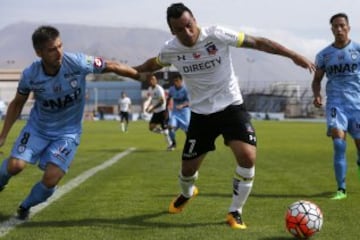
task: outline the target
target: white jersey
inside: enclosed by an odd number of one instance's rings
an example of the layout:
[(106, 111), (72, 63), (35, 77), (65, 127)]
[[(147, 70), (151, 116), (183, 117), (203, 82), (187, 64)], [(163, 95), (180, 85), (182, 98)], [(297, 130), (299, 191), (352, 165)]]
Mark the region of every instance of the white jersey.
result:
[(150, 87), (149, 86), (148, 91), (151, 101), (150, 99), (150, 103), (153, 107), (154, 106), (158, 105), (161, 100), (162, 102), (161, 106), (158, 107), (153, 110), (154, 113), (157, 113), (166, 110), (166, 103), (165, 92), (163, 88), (158, 84), (156, 84), (156, 86), (154, 88)]
[(122, 96), (119, 100), (119, 107), (121, 112), (128, 112), (129, 110), (130, 104), (131, 106), (131, 101), (129, 97), (126, 97), (122, 98)]
[(191, 107), (192, 111), (201, 114), (209, 114), (220, 111), (232, 104), (239, 104), (243, 103), (243, 99), (240, 90), (239, 84), (233, 68), (230, 51), (230, 47), (240, 47), (243, 42), (245, 34), (241, 31), (240, 33), (218, 26), (201, 28), (199, 37), (195, 45), (191, 47), (187, 47), (181, 44), (176, 37), (166, 42), (159, 54), (157, 59), (158, 63), (164, 66), (174, 65), (183, 76), (189, 93)]

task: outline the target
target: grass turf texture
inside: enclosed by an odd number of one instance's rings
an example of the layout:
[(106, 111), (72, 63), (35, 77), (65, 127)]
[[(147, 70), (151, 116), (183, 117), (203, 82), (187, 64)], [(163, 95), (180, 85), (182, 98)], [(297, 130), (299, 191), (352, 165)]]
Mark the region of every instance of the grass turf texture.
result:
[[(235, 162), (229, 149), (223, 145), (223, 139), (219, 137), (216, 144), (217, 150), (208, 154), (202, 166), (197, 184), (201, 193), (184, 210), (181, 214), (171, 215), (167, 213), (168, 204), (179, 192), (177, 177), (180, 165), (181, 148), (171, 152), (165, 152), (166, 146), (163, 136), (148, 132), (147, 123), (142, 121), (129, 123), (129, 133), (122, 133), (118, 121), (100, 121), (98, 122), (85, 122), (81, 145), (69, 172), (62, 181), (61, 185), (87, 170), (106, 161), (117, 153), (131, 147), (136, 147), (136, 151), (125, 157), (111, 167), (99, 172), (84, 183), (71, 191), (36, 215), (28, 222), (14, 229), (1, 239), (54, 240), (63, 239), (91, 240), (108, 239), (220, 239), (279, 240), (294, 239), (285, 229), (284, 219), (286, 207), (293, 202), (302, 199), (311, 200), (320, 206), (324, 215), (323, 229), (313, 239), (358, 239), (358, 219), (360, 194), (355, 162), (356, 153), (352, 141), (348, 140), (348, 199), (341, 201), (332, 201), (328, 198), (335, 192), (336, 188), (332, 166), (332, 143), (325, 135), (325, 123), (262, 121), (254, 121), (258, 139), (258, 155), (255, 180), (253, 190), (244, 209), (243, 218), (248, 226), (247, 230), (232, 230), (224, 222), (231, 199), (232, 177), (235, 166)], [(41, 172), (34, 166), (29, 166), (20, 175), (13, 178), (5, 190), (0, 193), (0, 222), (4, 221), (14, 213), (19, 203), (27, 194), (31, 187), (41, 176)], [(23, 123), (19, 121), (14, 127), (3, 150), (8, 155), (12, 143)], [(186, 137), (179, 130), (177, 135), (180, 147)]]

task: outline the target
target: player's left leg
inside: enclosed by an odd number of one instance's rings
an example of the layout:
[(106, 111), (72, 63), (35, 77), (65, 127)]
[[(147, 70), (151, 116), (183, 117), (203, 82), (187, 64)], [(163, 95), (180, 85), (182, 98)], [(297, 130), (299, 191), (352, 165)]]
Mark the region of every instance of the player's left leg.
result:
[(126, 114), (125, 117), (125, 124), (124, 131), (127, 132), (128, 131), (129, 119), (129, 113), (128, 112), (124, 113)]
[(125, 117), (124, 112), (120, 112), (120, 127), (122, 132), (125, 132), (125, 123), (124, 120), (125, 122)]
[(237, 164), (233, 180), (233, 191), (232, 202), (229, 208), (229, 211), (226, 218), (228, 224), (235, 229), (246, 229), (247, 227), (243, 221), (242, 216), (243, 208), (252, 189), (255, 172), (256, 148), (256, 136), (255, 131), (250, 120), (250, 116), (243, 105), (236, 105), (234, 106), (230, 106), (224, 110), (223, 114), (219, 117), (218, 121), (221, 122), (222, 132), (225, 142), (231, 149), (235, 157)]
[(256, 147), (247, 143), (240, 141), (230, 141), (228, 144), (232, 150), (237, 160), (238, 165), (235, 171), (233, 181), (233, 191), (232, 202), (229, 208), (229, 212), (227, 216), (227, 221), (230, 226), (235, 229), (246, 229), (246, 226), (241, 217), (243, 211), (243, 207), (245, 204), (252, 189), (255, 173), (255, 169)]
[(56, 187), (67, 171), (75, 155), (79, 142), (79, 137), (76, 133), (72, 135), (68, 135), (65, 137), (52, 142), (40, 157), (39, 167), (44, 170), (44, 173), (42, 179), (34, 185), (29, 194), (26, 198), (20, 205), (18, 209), (18, 218), (24, 220), (28, 218), (30, 212), (30, 208), (39, 204), (46, 201), (55, 191)]

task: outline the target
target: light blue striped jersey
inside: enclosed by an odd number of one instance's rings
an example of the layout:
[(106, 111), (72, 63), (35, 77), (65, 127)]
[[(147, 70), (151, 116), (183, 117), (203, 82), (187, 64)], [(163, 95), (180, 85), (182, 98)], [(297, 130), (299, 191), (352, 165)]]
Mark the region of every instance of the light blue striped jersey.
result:
[(316, 63), (317, 67), (325, 71), (327, 79), (326, 87), (327, 103), (333, 106), (345, 106), (351, 109), (360, 109), (360, 44), (351, 41), (348, 45), (340, 49), (330, 45), (325, 48), (316, 55)]
[(171, 86), (168, 91), (168, 95), (173, 99), (173, 105), (174, 103), (173, 110), (173, 111), (177, 111), (176, 107), (175, 106), (183, 104), (186, 102), (189, 102), (189, 98), (187, 89), (183, 85), (182, 87), (178, 89), (174, 86)]
[(85, 104), (86, 82), (85, 78), (88, 73), (101, 73), (105, 67), (105, 63), (102, 59), (80, 53), (64, 53), (60, 70), (55, 76), (50, 76), (44, 73), (41, 60), (36, 61), (23, 71), (18, 87), (18, 93), (24, 95), (29, 95), (32, 91), (34, 95), (34, 105), (31, 111), (27, 124), (43, 135), (50, 138), (65, 134), (76, 133), (81, 133), (83, 112)]

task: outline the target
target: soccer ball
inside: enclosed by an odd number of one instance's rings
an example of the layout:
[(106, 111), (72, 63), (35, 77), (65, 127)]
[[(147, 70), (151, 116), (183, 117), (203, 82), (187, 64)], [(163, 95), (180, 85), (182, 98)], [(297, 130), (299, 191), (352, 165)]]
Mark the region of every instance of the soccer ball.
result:
[(304, 200), (300, 200), (295, 202), (288, 206), (285, 217), (286, 227), (289, 232), (294, 236), (299, 239), (306, 239), (314, 235), (315, 233), (320, 231), (323, 223), (323, 215), (321, 210), (315, 203), (308, 201)]

